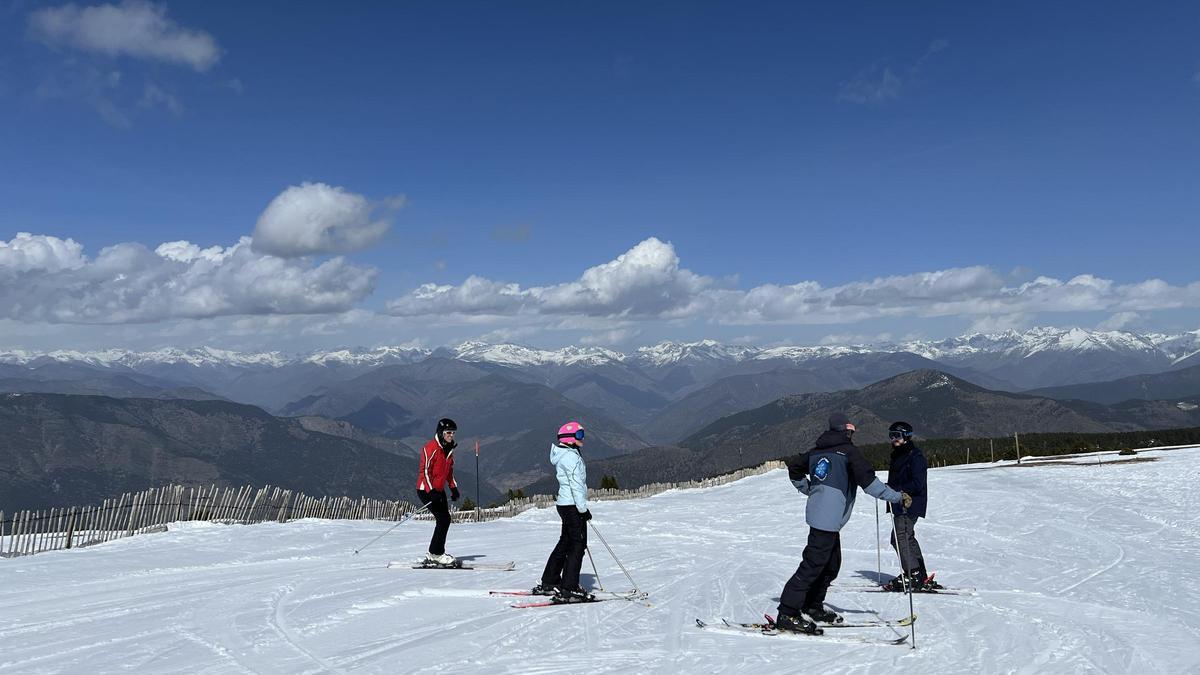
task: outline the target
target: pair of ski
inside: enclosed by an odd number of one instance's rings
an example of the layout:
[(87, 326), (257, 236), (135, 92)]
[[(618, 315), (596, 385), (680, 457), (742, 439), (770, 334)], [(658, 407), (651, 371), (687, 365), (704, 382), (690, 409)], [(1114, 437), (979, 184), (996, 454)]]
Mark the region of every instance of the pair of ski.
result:
[(515, 561), (494, 564), (480, 563), (465, 563), (460, 560), (457, 560), (449, 566), (421, 561), (414, 562), (408, 561), (393, 561), (388, 563), (387, 568), (402, 567), (410, 567), (414, 569), (474, 570), (483, 571), (515, 571)]
[[(958, 588), (947, 588), (937, 584), (933, 586), (924, 585), (920, 588), (911, 589), (914, 594), (968, 595), (974, 595), (976, 589), (968, 587)], [(885, 585), (848, 585), (844, 586), (833, 586), (832, 589), (836, 590), (866, 592), (905, 593), (906, 589), (895, 589), (889, 588)], [(925, 583), (933, 582), (936, 573), (929, 575)]]
[[(893, 638), (881, 638), (859, 635), (818, 633), (814, 634), (780, 631), (771, 616), (764, 615), (765, 622), (750, 622), (744, 623), (732, 622), (726, 619), (710, 622), (696, 619), (697, 627), (709, 631), (745, 635), (754, 635), (814, 641), (888, 645), (900, 645), (905, 643), (909, 636), (905, 635)], [(903, 619), (860, 622), (846, 622), (830, 624), (818, 624), (821, 629), (839, 628), (845, 629), (881, 627), (908, 627), (917, 619), (915, 615)]]
[(584, 605), (611, 600), (622, 600), (645, 603), (648, 594), (644, 592), (634, 591), (623, 593), (608, 591), (599, 591), (593, 595), (601, 596), (585, 602), (555, 602), (548, 596), (535, 595), (530, 591), (525, 590), (521, 591), (489, 591), (490, 596), (535, 597), (542, 597), (547, 599), (530, 602), (514, 602), (510, 606), (514, 608), (530, 608), (575, 605)]

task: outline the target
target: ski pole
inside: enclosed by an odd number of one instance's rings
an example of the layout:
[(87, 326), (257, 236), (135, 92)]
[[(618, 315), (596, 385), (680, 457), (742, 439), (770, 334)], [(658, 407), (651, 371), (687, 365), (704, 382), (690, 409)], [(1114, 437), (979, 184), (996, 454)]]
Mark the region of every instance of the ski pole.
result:
[(354, 551), (354, 555), (356, 555), (362, 550), (363, 550), (394, 530), (397, 527), (421, 512), (427, 510), (432, 502), (426, 503), (420, 508), (408, 514), (395, 523), (391, 528), (378, 536), (359, 549)]
[(635, 594), (641, 594), (640, 590), (626, 569), (617, 557), (607, 542), (594, 524), (589, 521), (595, 534), (598, 536), (603, 544), (632, 585)]
[(877, 580), (881, 580), (883, 576), (881, 570), (881, 552), (879, 512), (878, 506), (879, 502), (878, 500), (874, 500), (875, 508), (876, 529), (877, 551)]
[(587, 552), (589, 560), (593, 568), (598, 588), (602, 593), (604, 590), (603, 585), (598, 575), (598, 571), (594, 562), (594, 559), (590, 551), (590, 547), (584, 549)]
[[(908, 576), (908, 572), (905, 568), (904, 560), (900, 553), (900, 543), (896, 524), (897, 514), (893, 512), (893, 529), (892, 536), (901, 570), (901, 575), (902, 583), (909, 598), (910, 610), (910, 617), (915, 616), (915, 612), (913, 602), (913, 591)], [(915, 633), (915, 620), (910, 625), (912, 641), (911, 648), (915, 650), (916, 646)], [(909, 551), (909, 558), (912, 559), (911, 551)]]

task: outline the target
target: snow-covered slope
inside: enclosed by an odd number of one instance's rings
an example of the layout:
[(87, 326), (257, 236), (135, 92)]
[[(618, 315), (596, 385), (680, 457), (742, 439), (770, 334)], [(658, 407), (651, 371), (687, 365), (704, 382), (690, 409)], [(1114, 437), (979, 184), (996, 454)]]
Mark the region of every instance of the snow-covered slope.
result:
[[(595, 523), (652, 602), (652, 607), (620, 601), (581, 606), (512, 610), (507, 599), (487, 597), (487, 589), (528, 587), (535, 583), (560, 528), (553, 510), (533, 511), (511, 520), (451, 527), (449, 552), (482, 562), (517, 561), (515, 573), (386, 569), (388, 560), (414, 559), (424, 552), (432, 524), (408, 522), (357, 557), (351, 552), (391, 526), (387, 523), (309, 521), (251, 526), (196, 524), (89, 548), (0, 561), (0, 669), (3, 673), (136, 671), (161, 673), (330, 672), (396, 673), (707, 672), (1110, 673), (1179, 673), (1200, 671), (1200, 576), (1195, 574), (1200, 541), (1193, 485), (1185, 479), (1200, 459), (1200, 449), (1143, 451), (1132, 463), (1111, 463), (1115, 455), (1014, 466), (978, 465), (931, 471), (930, 517), (917, 527), (927, 561), (946, 585), (977, 587), (975, 596), (916, 596), (916, 649), (714, 634), (695, 628), (695, 618), (730, 617), (747, 621), (774, 610), (779, 592), (798, 562), (805, 538), (804, 502), (781, 471), (706, 490), (677, 491), (645, 499), (595, 504)], [(905, 615), (905, 596), (844, 590), (876, 577), (875, 509), (864, 495), (842, 536), (844, 563), (827, 603), (854, 620)], [(629, 585), (595, 537), (591, 547), (605, 588), (622, 589)], [(883, 548), (883, 574), (894, 572), (894, 554)], [(585, 561), (585, 583), (597, 583)], [(891, 636), (890, 629), (876, 628), (865, 633)]]
[(1077, 328), (1063, 329), (1042, 327), (1030, 329), (1024, 332), (1009, 331), (992, 334), (972, 334), (939, 341), (916, 341), (900, 344), (898, 348), (935, 360), (956, 360), (984, 354), (994, 354), (1025, 358), (1041, 352), (1075, 352), (1158, 353), (1158, 346), (1150, 337), (1124, 331), (1090, 331)]

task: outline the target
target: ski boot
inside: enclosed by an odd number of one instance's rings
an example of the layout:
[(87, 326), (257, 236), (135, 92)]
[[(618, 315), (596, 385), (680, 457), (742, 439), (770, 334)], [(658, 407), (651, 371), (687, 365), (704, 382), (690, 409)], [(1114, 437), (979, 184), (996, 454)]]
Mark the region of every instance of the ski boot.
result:
[(801, 615), (795, 615), (780, 613), (775, 620), (773, 625), (776, 630), (783, 632), (788, 632), (812, 635), (821, 635), (824, 631), (811, 621), (807, 620)]
[(452, 556), (446, 553), (438, 554), (427, 553), (423, 565), (427, 567), (452, 568), (461, 567), (461, 562)]
[(531, 595), (546, 596), (553, 596), (557, 594), (559, 590), (558, 585), (546, 584), (541, 582), (531, 589)]
[(595, 596), (587, 592), (581, 587), (577, 587), (574, 589), (559, 588), (552, 598), (552, 602), (556, 604), (567, 604), (593, 602), (595, 601)]
[(842, 616), (823, 607), (813, 607), (803, 610), (803, 614), (814, 622), (834, 625), (842, 623), (844, 620)]
[(943, 590), (946, 588), (934, 579), (936, 572), (925, 577), (920, 586), (920, 590), (931, 591)]
[(904, 593), (908, 591), (919, 592), (924, 588), (924, 581), (920, 579), (915, 575), (899, 575), (894, 578), (882, 586), (883, 590), (887, 591)]

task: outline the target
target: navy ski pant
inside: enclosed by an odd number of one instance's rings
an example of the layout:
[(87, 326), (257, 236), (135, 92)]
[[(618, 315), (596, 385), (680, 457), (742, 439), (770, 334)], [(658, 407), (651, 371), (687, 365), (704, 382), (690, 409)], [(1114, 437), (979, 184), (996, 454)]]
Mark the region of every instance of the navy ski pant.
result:
[(840, 533), (810, 528), (807, 543), (802, 555), (802, 560), (796, 571), (786, 583), (780, 598), (778, 609), (780, 614), (798, 615), (805, 609), (822, 607), (829, 587), (838, 574), (841, 564)]

